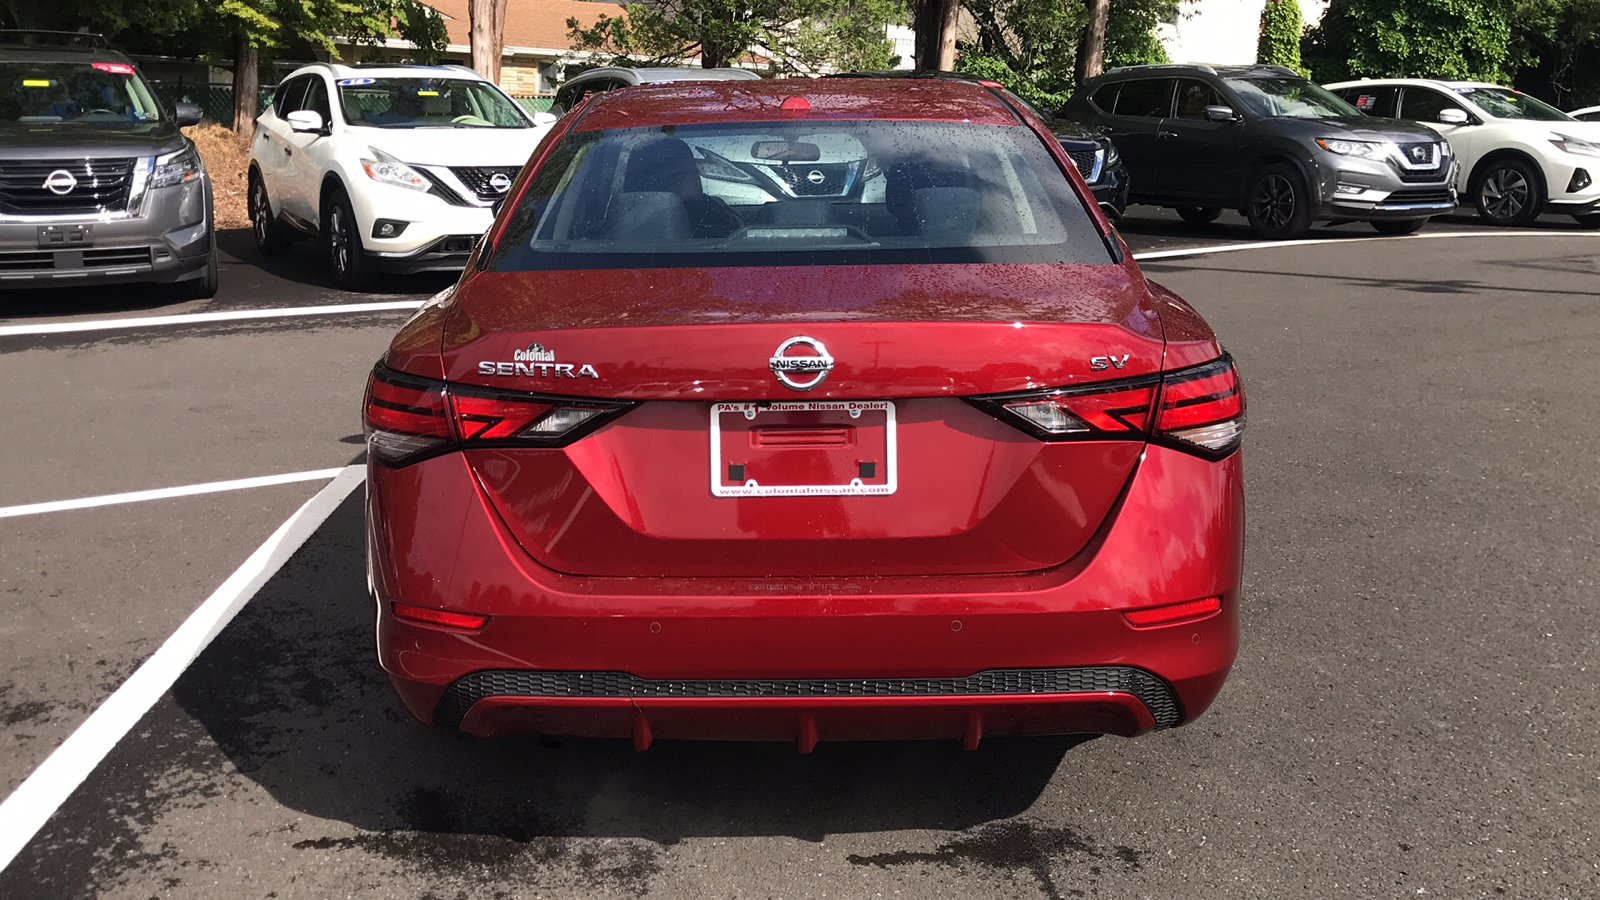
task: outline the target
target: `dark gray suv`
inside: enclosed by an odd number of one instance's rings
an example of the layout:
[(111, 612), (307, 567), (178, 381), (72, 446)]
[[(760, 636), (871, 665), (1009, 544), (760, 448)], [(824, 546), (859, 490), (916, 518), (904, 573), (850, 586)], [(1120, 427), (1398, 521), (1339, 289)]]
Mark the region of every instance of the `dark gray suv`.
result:
[(160, 281), (173, 286), (180, 298), (199, 299), (215, 295), (218, 276), (210, 181), (194, 145), (178, 129), (199, 121), (200, 109), (183, 104), (174, 114), (162, 108), (131, 61), (90, 35), (0, 31), (0, 288)]
[(1173, 207), (1189, 223), (1210, 223), (1225, 209), (1238, 209), (1262, 239), (1292, 239), (1304, 235), (1316, 220), (1367, 221), (1384, 234), (1407, 234), (1422, 228), (1427, 219), (1456, 209), (1455, 161), (1446, 140), (1424, 125), (1367, 117), (1341, 99), (1286, 68), (1268, 66), (1230, 67), (1170, 65), (1119, 68), (1084, 83), (1059, 113), (1111, 136), (1131, 172), (1131, 203)]

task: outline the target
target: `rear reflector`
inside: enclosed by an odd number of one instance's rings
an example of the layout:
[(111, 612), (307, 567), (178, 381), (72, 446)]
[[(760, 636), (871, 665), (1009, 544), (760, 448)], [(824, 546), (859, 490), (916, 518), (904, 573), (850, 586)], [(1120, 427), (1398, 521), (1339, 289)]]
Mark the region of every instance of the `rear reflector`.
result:
[(1225, 355), (1214, 362), (1165, 374), (1093, 385), (974, 399), (974, 404), (1046, 441), (1134, 439), (1162, 442), (1210, 458), (1222, 458), (1238, 447), (1245, 425), (1245, 400), (1231, 356)]
[(1134, 628), (1152, 628), (1195, 621), (1215, 614), (1221, 610), (1221, 597), (1211, 597), (1203, 599), (1151, 608), (1127, 611), (1122, 614)]
[(488, 616), (427, 608), (394, 602), (391, 606), (396, 617), (412, 621), (439, 626), (467, 630), (479, 630), (490, 620)]
[(473, 446), (560, 446), (582, 437), (626, 409), (632, 404), (582, 398), (569, 398), (455, 385), (393, 371), (380, 363), (370, 375), (363, 419), (370, 454), (379, 461), (392, 466), (405, 465), (444, 452)]

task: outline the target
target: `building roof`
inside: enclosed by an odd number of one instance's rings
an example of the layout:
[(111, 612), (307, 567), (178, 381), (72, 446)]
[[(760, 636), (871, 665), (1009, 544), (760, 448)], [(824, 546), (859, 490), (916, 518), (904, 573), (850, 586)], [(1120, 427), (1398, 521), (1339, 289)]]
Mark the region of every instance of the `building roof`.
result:
[[(584, 27), (591, 27), (601, 16), (618, 17), (624, 15), (624, 7), (618, 4), (583, 0), (508, 0), (504, 39), (505, 48), (531, 48), (564, 51), (570, 47), (567, 20), (576, 17)], [(468, 0), (421, 0), (424, 4), (444, 15), (450, 45), (470, 46)]]
[[(965, 122), (1018, 126), (1018, 118), (995, 94), (976, 84), (952, 80), (872, 79), (817, 79), (797, 78), (754, 81), (686, 81), (644, 85), (599, 94), (575, 128), (583, 131), (720, 122), (741, 122), (886, 119)], [(783, 109), (783, 101), (798, 97), (807, 101), (801, 109)]]

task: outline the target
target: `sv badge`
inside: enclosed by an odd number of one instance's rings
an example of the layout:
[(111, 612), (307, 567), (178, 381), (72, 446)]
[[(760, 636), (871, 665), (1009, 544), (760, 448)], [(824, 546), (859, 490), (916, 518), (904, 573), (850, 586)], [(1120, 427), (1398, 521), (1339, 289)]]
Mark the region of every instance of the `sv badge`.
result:
[(1131, 354), (1125, 354), (1121, 356), (1095, 356), (1090, 359), (1090, 371), (1103, 371), (1113, 368), (1120, 370), (1126, 366)]

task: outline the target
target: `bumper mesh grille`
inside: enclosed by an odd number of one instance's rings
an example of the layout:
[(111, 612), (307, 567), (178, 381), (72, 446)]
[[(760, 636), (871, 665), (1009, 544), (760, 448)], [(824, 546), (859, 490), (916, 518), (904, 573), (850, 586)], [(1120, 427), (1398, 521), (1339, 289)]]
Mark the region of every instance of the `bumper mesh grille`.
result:
[(1094, 173), (1098, 151), (1086, 150), (1084, 151), (1068, 151), (1068, 155), (1078, 170), (1081, 176), (1086, 180), (1092, 180)]
[(492, 202), (505, 195), (506, 191), (497, 189), (492, 185), (496, 175), (505, 177), (507, 186), (514, 181), (520, 171), (520, 167), (452, 167), (451, 172), (481, 200), (485, 202)]
[(1146, 705), (1159, 729), (1174, 727), (1183, 717), (1172, 689), (1160, 678), (1144, 670), (1128, 667), (1076, 667), (1044, 669), (996, 669), (960, 678), (775, 679), (741, 680), (650, 680), (619, 672), (572, 672), (496, 670), (478, 672), (462, 678), (448, 688), (435, 711), (434, 721), (440, 728), (456, 729), (474, 704), (488, 697), (619, 698), (797, 698), (942, 696), (1049, 695), (1114, 692), (1134, 695)]

